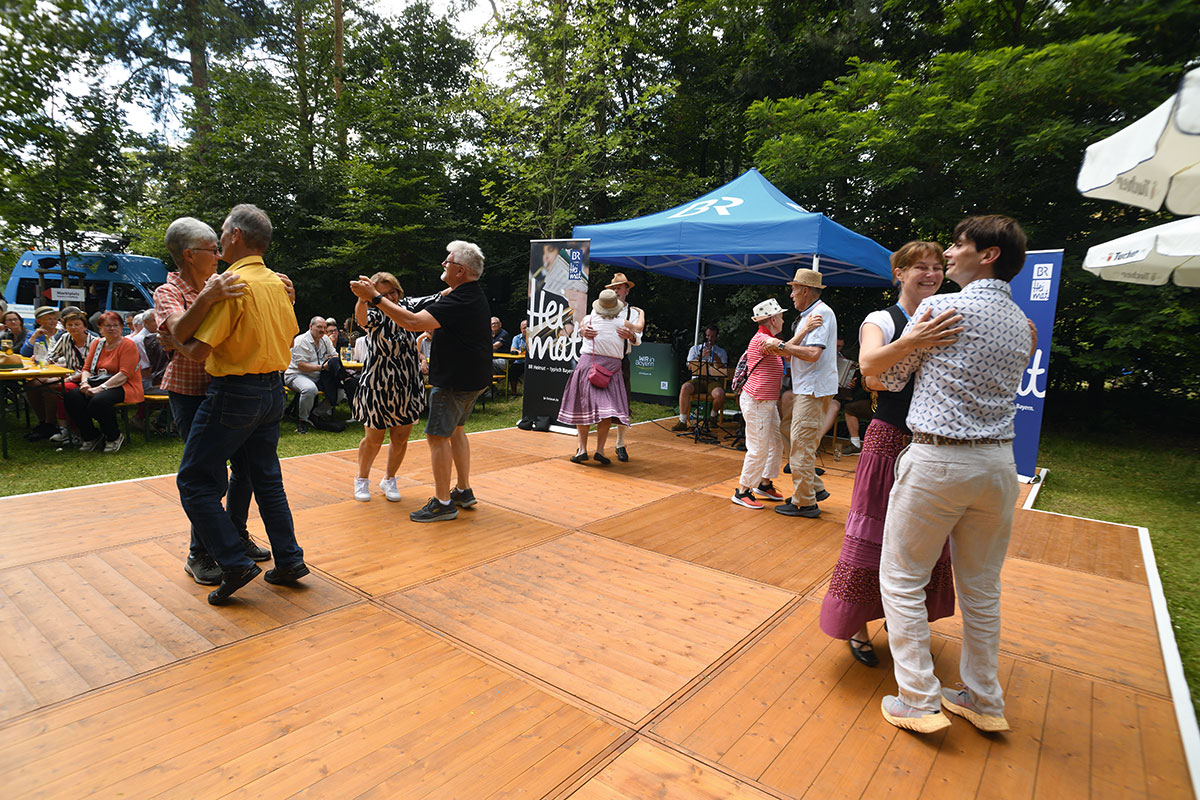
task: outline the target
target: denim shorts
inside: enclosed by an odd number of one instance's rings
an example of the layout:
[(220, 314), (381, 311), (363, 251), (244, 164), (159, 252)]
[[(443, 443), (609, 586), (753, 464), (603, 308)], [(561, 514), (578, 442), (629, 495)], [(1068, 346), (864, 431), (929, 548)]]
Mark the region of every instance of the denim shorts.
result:
[(429, 415), (425, 431), (427, 436), (450, 437), (456, 428), (465, 424), (471, 414), (476, 398), (485, 390), (457, 391), (440, 387), (433, 387), (430, 394)]

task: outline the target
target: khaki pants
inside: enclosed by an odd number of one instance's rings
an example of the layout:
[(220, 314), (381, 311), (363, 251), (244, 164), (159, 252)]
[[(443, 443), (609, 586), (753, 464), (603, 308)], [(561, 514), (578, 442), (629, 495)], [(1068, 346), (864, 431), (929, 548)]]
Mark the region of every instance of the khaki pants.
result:
[(816, 451), (819, 445), (824, 419), (832, 396), (817, 397), (797, 394), (793, 399), (790, 427), (790, 444), (789, 461), (794, 488), (791, 502), (799, 508), (816, 504), (815, 495), (824, 489), (823, 481), (815, 473)]
[(934, 672), (924, 590), (948, 536), (958, 602), (963, 624), (963, 643), (959, 670), (962, 683), (972, 690), (981, 713), (1000, 716), (1004, 710), (1003, 694), (997, 678), (1000, 625), (1000, 575), (1011, 532), (1013, 511), (1019, 489), (1012, 447), (1011, 443), (957, 446), (911, 445), (900, 454), (885, 520), (880, 567), (880, 588), (889, 631), (889, 643), (902, 702), (928, 713), (941, 708), (940, 683)]

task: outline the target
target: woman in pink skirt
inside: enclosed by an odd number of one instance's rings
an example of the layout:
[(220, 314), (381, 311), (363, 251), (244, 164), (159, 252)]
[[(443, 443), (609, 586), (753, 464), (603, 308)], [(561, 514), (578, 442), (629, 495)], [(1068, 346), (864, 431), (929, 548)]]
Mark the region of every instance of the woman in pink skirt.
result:
[[(878, 392), (876, 413), (865, 433), (856, 471), (841, 553), (822, 604), (820, 621), (821, 629), (833, 638), (848, 640), (853, 657), (870, 668), (880, 663), (871, 645), (866, 623), (884, 617), (879, 588), (879, 566), (884, 523), (897, 457), (911, 438), (906, 419), (913, 389), (912, 379), (901, 392), (885, 392), (876, 378), (915, 349), (951, 344), (962, 329), (956, 326), (962, 317), (947, 314), (930, 321), (928, 315), (905, 330), (920, 301), (936, 293), (943, 282), (945, 264), (942, 247), (936, 242), (913, 241), (904, 245), (891, 256), (894, 279), (901, 289), (897, 305), (869, 314), (860, 327), (860, 367), (867, 387)], [(930, 622), (954, 614), (954, 588), (948, 541), (926, 587), (926, 603)]]
[(592, 313), (584, 318), (582, 328), (595, 331), (594, 337), (585, 337), (581, 350), (581, 355), (564, 389), (558, 421), (576, 427), (578, 438), (577, 452), (570, 460), (578, 464), (589, 460), (588, 449), (589, 427), (597, 424), (597, 445), (592, 458), (603, 466), (612, 462), (604, 454), (604, 447), (612, 421), (625, 426), (630, 425), (628, 400), (621, 374), (621, 361), (624, 354), (624, 342), (616, 331), (626, 323), (615, 319), (625, 305), (613, 290), (606, 288), (592, 304)]

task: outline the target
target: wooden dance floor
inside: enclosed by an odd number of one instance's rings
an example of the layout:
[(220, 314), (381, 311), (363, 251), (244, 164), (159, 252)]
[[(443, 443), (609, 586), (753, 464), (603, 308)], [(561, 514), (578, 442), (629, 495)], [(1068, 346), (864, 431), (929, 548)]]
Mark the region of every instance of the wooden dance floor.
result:
[[(1137, 529), (1019, 509), (1006, 569), (1001, 664), (1013, 732), (986, 736), (956, 716), (949, 731), (927, 737), (900, 731), (882, 720), (879, 700), (896, 689), (885, 631), (871, 625), (882, 666), (866, 669), (818, 628), (820, 600), (839, 551), (856, 458), (824, 459), (830, 497), (821, 520), (792, 519), (730, 503), (743, 454), (695, 443), (648, 423), (632, 429), (629, 464), (571, 465), (572, 438), (513, 429), (472, 435), (473, 484), (480, 503), (453, 522), (418, 526), (407, 517), (432, 494), (427, 446), (412, 442), (400, 480), (404, 501), (389, 504), (376, 489), (369, 504), (351, 499), (354, 452), (323, 454), (284, 461), (285, 483), (312, 575), (298, 591), (253, 581), (230, 607), (213, 608), (183, 570), (188, 528), (171, 476), (0, 500), (0, 752), (4, 798), (276, 797), (458, 799), (505, 797), (604, 800), (663, 798), (1183, 798), (1193, 789), (1159, 640)], [(956, 683), (961, 627), (954, 617), (933, 626), (937, 673), (948, 686)]]

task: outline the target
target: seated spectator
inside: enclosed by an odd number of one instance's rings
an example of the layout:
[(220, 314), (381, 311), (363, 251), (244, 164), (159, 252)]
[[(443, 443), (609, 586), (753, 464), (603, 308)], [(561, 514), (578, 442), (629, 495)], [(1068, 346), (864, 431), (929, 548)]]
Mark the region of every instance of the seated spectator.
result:
[[(313, 427), (315, 406), (318, 392), (324, 392), (326, 397), (324, 408), (315, 412), (320, 416), (329, 417), (337, 403), (339, 394), (347, 375), (327, 333), (327, 324), (324, 318), (315, 315), (310, 322), (309, 331), (296, 336), (293, 343), (291, 362), (284, 375), (284, 384), (299, 394), (297, 433), (305, 434)], [(352, 400), (352, 387), (349, 392)]]
[[(59, 427), (57, 423), (57, 396), (51, 392), (46, 392), (40, 387), (47, 382), (31, 381), (26, 393), (29, 404), (34, 410), (38, 424), (24, 436), (29, 441), (38, 441), (46, 439), (59, 433)], [(59, 315), (57, 310), (48, 306), (37, 307), (34, 313), (37, 326), (28, 335), (20, 348), (20, 354), (28, 358), (34, 356), (36, 347), (40, 345), (47, 357), (61, 335), (58, 326)]]
[[(493, 352), (507, 353), (509, 349), (509, 344), (510, 336), (502, 327), (501, 322), (498, 317), (493, 316), (490, 321), (492, 338), (492, 342), (491, 347)], [(507, 367), (506, 360), (502, 358), (493, 358), (493, 373), (501, 373), (505, 372)]]
[(334, 347), (336, 353), (340, 355), (342, 351), (342, 348), (349, 347), (350, 343), (348, 335), (338, 327), (336, 318), (331, 316), (326, 319), (326, 333)]
[[(46, 418), (67, 418), (62, 404), (65, 392), (78, 388), (81, 378), (80, 374), (92, 342), (101, 338), (87, 327), (85, 315), (78, 307), (69, 307), (62, 309), (61, 316), (65, 332), (58, 339), (49, 354), (49, 360), (53, 364), (73, 370), (73, 374), (60, 381), (56, 379), (37, 379), (42, 387), (42, 399)], [(62, 427), (48, 439), (54, 443), (68, 443), (76, 439), (67, 427)]]
[(103, 444), (104, 453), (118, 452), (125, 440), (117, 425), (115, 406), (121, 402), (138, 403), (143, 400), (142, 383), (136, 346), (122, 335), (122, 319), (116, 312), (104, 312), (99, 318), (102, 338), (92, 342), (81, 371), (79, 387), (67, 392), (64, 401), (68, 415), (79, 431), (83, 441), (80, 452), (92, 452)]
[(58, 327), (59, 315), (57, 310), (48, 306), (40, 306), (34, 312), (36, 326), (28, 335), (20, 346), (20, 354), (28, 358), (34, 356), (34, 347), (36, 343), (41, 342), (48, 352), (61, 334)]
[(150, 388), (152, 379), (151, 364), (145, 346), (144, 340), (148, 332), (144, 324), (145, 317), (153, 317), (153, 311), (137, 313), (132, 320), (132, 333), (127, 337), (136, 345), (139, 355), (139, 365), (142, 375), (144, 390)]
[[(511, 341), (509, 353), (524, 356), (527, 349), (526, 337), (528, 324), (527, 320), (522, 320), (519, 327), (520, 331)], [(525, 364), (525, 357), (511, 361), (508, 371), (510, 390), (514, 388), (523, 375)]]
[(725, 368), (728, 364), (728, 357), (725, 350), (716, 344), (718, 330), (715, 324), (711, 323), (705, 327), (704, 341), (691, 347), (687, 356), (688, 367), (696, 377), (686, 382), (681, 386), (678, 400), (679, 404), (679, 421), (672, 427), (673, 431), (687, 431), (692, 396), (697, 393), (707, 393), (712, 401), (712, 416), (719, 420), (722, 414), (725, 395), (722, 378), (718, 377), (706, 377), (708, 371)]

